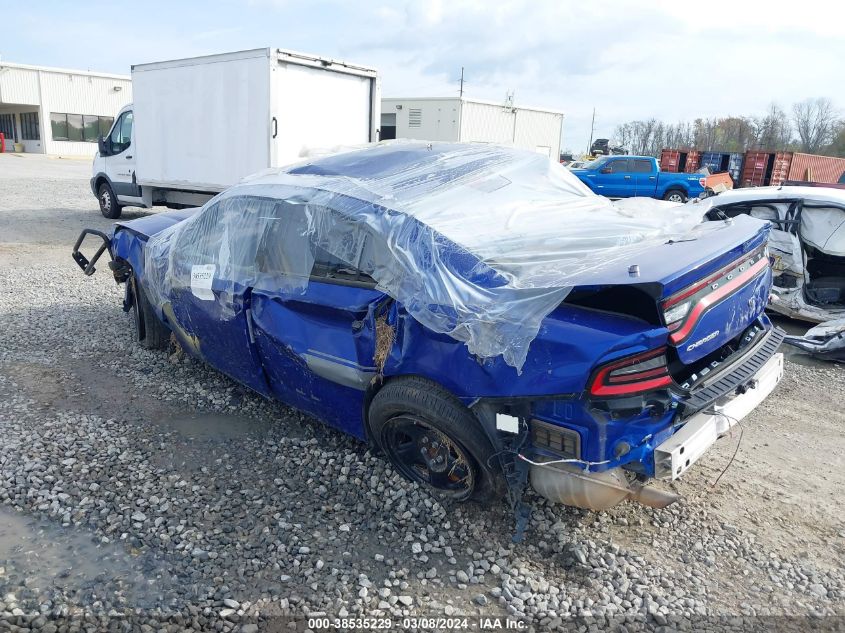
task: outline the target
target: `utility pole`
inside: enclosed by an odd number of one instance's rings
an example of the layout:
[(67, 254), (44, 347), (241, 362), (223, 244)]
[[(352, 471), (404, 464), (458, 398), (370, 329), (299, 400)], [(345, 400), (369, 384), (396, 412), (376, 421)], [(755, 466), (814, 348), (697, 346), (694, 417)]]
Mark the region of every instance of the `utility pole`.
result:
[(596, 112), (595, 107), (593, 109), (591, 125), (591, 130), (589, 143), (586, 154), (590, 155), (593, 139), (594, 130), (595, 126), (595, 116)]
[(462, 97), (463, 93), (464, 79), (464, 67), (461, 68), (460, 88), (459, 93), (459, 97)]

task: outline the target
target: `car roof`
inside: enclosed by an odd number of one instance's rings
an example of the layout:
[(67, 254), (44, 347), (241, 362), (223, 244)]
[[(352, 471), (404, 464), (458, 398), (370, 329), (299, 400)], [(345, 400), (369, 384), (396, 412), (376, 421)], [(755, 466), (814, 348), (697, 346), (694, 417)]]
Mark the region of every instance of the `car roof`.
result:
[[(331, 204), (370, 218), (384, 209), (410, 217), (484, 260), (496, 260), (499, 253), (513, 251), (513, 238), (519, 238), (523, 252), (533, 252), (548, 240), (549, 223), (531, 221), (552, 204), (563, 213), (577, 213), (581, 210), (613, 210), (608, 200), (595, 194), (565, 167), (538, 153), (511, 147), (477, 143), (433, 143), (401, 141), (374, 145), (259, 174), (234, 187), (230, 192), (266, 189), (270, 196), (274, 186), (289, 186), (315, 189), (332, 198)], [(554, 222), (562, 221), (556, 212)], [(536, 208), (537, 214), (527, 212)]]
[[(633, 212), (617, 207), (606, 198), (595, 194), (566, 168), (542, 154), (512, 147), (480, 143), (432, 143), (417, 141), (390, 141), (261, 172), (224, 192), (221, 196), (247, 195), (308, 200), (363, 223), (394, 241), (413, 232), (431, 232), (439, 243), (449, 243), (505, 276), (514, 287), (528, 283), (536, 287), (570, 287), (577, 279), (596, 278), (596, 269), (604, 271), (602, 277), (612, 283), (629, 283), (625, 253), (680, 237), (702, 220), (698, 210), (683, 206), (668, 211), (656, 201)], [(427, 259), (424, 245), (414, 244), (401, 256)], [(664, 276), (666, 266), (654, 265), (655, 278)]]
[(834, 188), (811, 186), (771, 186), (767, 187), (753, 187), (736, 189), (723, 192), (716, 196), (707, 199), (708, 206), (715, 207), (749, 201), (766, 200), (778, 200), (801, 199), (833, 203), (839, 205), (845, 205), (845, 191)]

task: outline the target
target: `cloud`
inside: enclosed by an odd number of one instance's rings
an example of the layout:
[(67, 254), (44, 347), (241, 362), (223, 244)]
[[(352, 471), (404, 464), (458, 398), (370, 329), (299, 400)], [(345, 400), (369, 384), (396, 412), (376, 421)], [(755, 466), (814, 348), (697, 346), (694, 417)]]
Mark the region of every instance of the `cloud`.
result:
[(467, 96), (500, 101), (513, 89), (517, 104), (542, 106), (566, 112), (564, 146), (585, 148), (593, 106), (597, 107), (597, 136), (610, 136), (617, 124), (633, 119), (657, 117), (671, 122), (705, 116), (762, 113), (772, 100), (786, 106), (811, 96), (827, 96), (845, 108), (845, 84), (841, 81), (845, 39), (840, 36), (843, 10), (834, 2), (767, 0), (689, 2), (626, 0), (379, 0), (357, 3), (340, 0), (214, 0), (200, 4), (150, 0), (128, 20), (113, 20), (110, 4), (94, 0), (83, 21), (71, 5), (6, 10), (7, 21), (18, 25), (2, 41), (4, 60), (128, 72), (130, 64), (273, 45), (343, 59), (379, 68), (384, 96), (439, 96), (457, 94), (461, 66), (465, 67)]
[(455, 93), (461, 66), (466, 67), (467, 95), (490, 99), (503, 99), (507, 90), (516, 90), (516, 101), (566, 111), (566, 128), (576, 148), (586, 144), (592, 107), (598, 108), (597, 134), (609, 136), (616, 125), (630, 119), (655, 117), (672, 121), (719, 115), (757, 113), (773, 100), (787, 104), (811, 94), (824, 94), (843, 104), (845, 89), (837, 79), (845, 47), (837, 29), (810, 5), (796, 12), (794, 4), (775, 2), (709, 2), (705, 12), (698, 3), (613, 1), (569, 2), (545, 0), (498, 2), (455, 0), (444, 5), (398, 0), (373, 12), (373, 29), (351, 48), (350, 54), (359, 54), (383, 70), (385, 96), (432, 96)]

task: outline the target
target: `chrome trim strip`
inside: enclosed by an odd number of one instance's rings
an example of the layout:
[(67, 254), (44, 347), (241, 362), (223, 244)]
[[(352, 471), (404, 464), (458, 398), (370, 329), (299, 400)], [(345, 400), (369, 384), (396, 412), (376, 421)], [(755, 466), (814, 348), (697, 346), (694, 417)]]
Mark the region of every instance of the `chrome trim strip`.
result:
[(367, 371), (307, 353), (303, 355), (309, 369), (317, 375), (337, 384), (359, 390), (365, 390), (376, 373), (375, 370)]

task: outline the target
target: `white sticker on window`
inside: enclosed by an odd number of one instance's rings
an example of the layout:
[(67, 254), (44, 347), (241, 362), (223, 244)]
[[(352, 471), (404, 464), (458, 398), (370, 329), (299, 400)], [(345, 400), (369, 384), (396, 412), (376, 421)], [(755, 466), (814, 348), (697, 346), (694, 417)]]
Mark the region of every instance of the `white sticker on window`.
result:
[(214, 300), (215, 298), (212, 289), (212, 284), (216, 268), (215, 264), (209, 264), (205, 265), (193, 265), (191, 271), (191, 291), (194, 296), (202, 300)]

